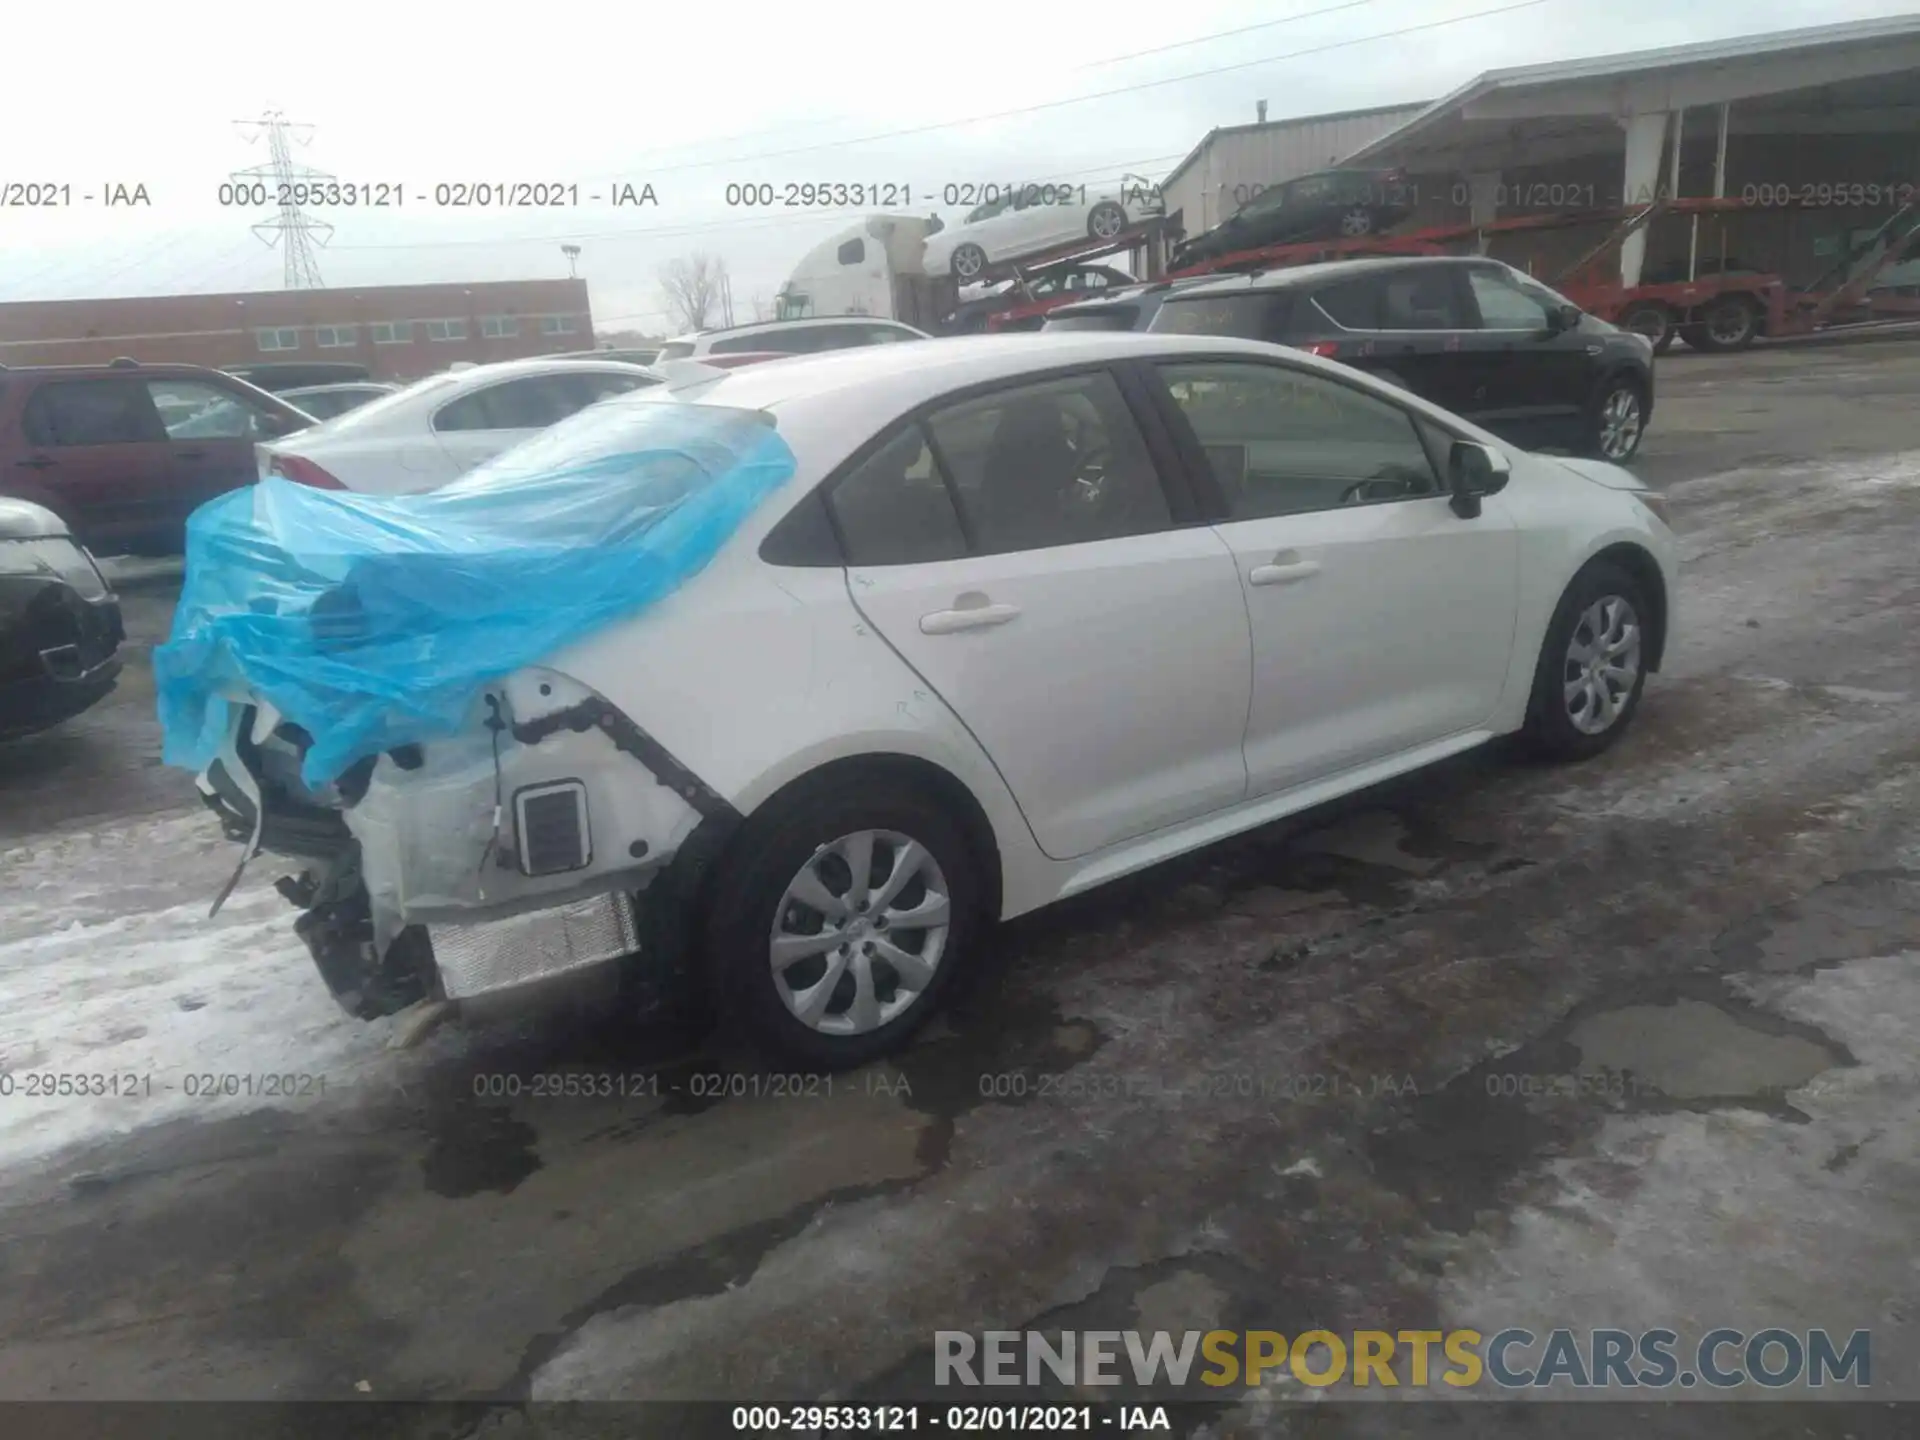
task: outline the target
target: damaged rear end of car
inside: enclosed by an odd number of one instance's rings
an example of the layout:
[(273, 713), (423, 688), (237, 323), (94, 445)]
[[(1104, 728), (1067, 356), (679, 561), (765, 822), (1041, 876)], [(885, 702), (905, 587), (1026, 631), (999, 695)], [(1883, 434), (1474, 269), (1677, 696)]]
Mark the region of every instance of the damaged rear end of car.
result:
[(643, 1010), (681, 993), (685, 898), (739, 822), (732, 805), (665, 748), (636, 717), (548, 661), (574, 641), (647, 609), (699, 573), (760, 500), (792, 476), (794, 460), (764, 413), (624, 399), (596, 407), (436, 493), (399, 497), (339, 495), (269, 481), (197, 513), (189, 535), (188, 577), (171, 640), (155, 654), (168, 762), (196, 768), (201, 796), (242, 850), (216, 911), (254, 858), (272, 854), (300, 867), (276, 882), (330, 992), (349, 1013), (370, 1020), (428, 1001), (463, 1001), (645, 954), (621, 972)]

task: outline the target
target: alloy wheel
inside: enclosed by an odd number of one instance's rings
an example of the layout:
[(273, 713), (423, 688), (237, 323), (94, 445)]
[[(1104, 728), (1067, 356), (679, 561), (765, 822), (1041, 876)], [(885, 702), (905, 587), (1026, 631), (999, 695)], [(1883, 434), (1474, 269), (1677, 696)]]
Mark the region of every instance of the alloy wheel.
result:
[(1357, 207), (1343, 214), (1340, 224), (1340, 231), (1343, 236), (1354, 237), (1368, 235), (1372, 229), (1372, 214), (1364, 208)]
[(1598, 735), (1608, 731), (1621, 717), (1641, 675), (1641, 629), (1635, 609), (1625, 597), (1614, 594), (1602, 597), (1586, 608), (1573, 628), (1563, 666), (1563, 701), (1569, 721), (1581, 734)]
[(1607, 395), (1601, 411), (1599, 440), (1602, 453), (1609, 460), (1621, 460), (1633, 455), (1639, 442), (1642, 426), (1641, 406), (1636, 392), (1629, 386), (1621, 385)]
[(778, 906), (769, 940), (769, 961), (776, 988), (789, 1011), (805, 1026), (828, 1036), (860, 1036), (890, 1023), (912, 1006), (931, 985), (945, 950), (953, 910), (947, 880), (930, 849), (906, 835), (890, 830), (860, 830), (818, 848), (789, 884)]
[(984, 252), (977, 246), (969, 244), (960, 247), (953, 253), (952, 266), (955, 274), (964, 279), (977, 275), (984, 268), (985, 260)]
[(1125, 227), (1125, 214), (1118, 206), (1108, 203), (1095, 207), (1089, 218), (1089, 227), (1092, 234), (1098, 239), (1110, 239), (1118, 235)]

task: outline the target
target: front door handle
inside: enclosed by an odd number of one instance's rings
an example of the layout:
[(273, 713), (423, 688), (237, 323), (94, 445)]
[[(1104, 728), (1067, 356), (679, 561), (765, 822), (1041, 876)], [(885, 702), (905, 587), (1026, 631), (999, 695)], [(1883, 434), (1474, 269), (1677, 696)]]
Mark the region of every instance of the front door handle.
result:
[(18, 466), (42, 470), (52, 467), (58, 462), (43, 456), (34, 456), (16, 461)]
[(1276, 556), (1276, 562), (1254, 567), (1249, 573), (1249, 583), (1256, 586), (1281, 585), (1293, 583), (1310, 578), (1320, 572), (1321, 567), (1318, 562), (1309, 560), (1297, 560), (1282, 562)]
[(1016, 618), (1020, 613), (1019, 607), (1008, 604), (980, 604), (934, 612), (923, 616), (918, 624), (921, 632), (928, 635), (938, 635), (999, 626)]
[(197, 460), (204, 459), (206, 452), (202, 450), (187, 450), (176, 452), (175, 458), (183, 460)]

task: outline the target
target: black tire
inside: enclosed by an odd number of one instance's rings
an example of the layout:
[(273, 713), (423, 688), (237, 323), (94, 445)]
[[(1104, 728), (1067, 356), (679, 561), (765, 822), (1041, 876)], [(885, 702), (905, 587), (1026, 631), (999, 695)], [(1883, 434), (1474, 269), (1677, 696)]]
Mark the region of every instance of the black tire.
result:
[[(983, 920), (981, 866), (959, 823), (923, 789), (887, 772), (838, 767), (831, 775), (793, 788), (747, 819), (722, 861), (706, 900), (705, 950), (717, 1008), (725, 1019), (741, 1023), (761, 1045), (785, 1061), (813, 1070), (838, 1070), (864, 1064), (900, 1048), (939, 1007), (969, 957)], [(951, 909), (945, 943), (929, 983), (902, 1013), (875, 1029), (851, 1035), (829, 1035), (804, 1023), (790, 1011), (770, 965), (769, 946), (787, 888), (822, 849), (844, 836), (863, 830), (892, 831), (913, 839), (930, 852), (945, 881)], [(836, 992), (850, 984), (851, 969)]]
[[(1644, 690), (1649, 642), (1647, 627), (1653, 609), (1639, 582), (1620, 567), (1604, 560), (1592, 562), (1577, 574), (1565, 592), (1545, 632), (1521, 737), (1524, 746), (1543, 759), (1576, 762), (1596, 756), (1614, 744), (1630, 725)], [(1634, 614), (1639, 636), (1636, 673), (1618, 711), (1604, 729), (1593, 733), (1575, 725), (1564, 691), (1571, 645), (1590, 608), (1610, 597), (1624, 600)]]
[[(1104, 201), (1095, 205), (1089, 213), (1087, 225), (1089, 238), (1107, 240), (1124, 232), (1127, 227), (1127, 218), (1124, 208), (1113, 201)], [(1102, 234), (1102, 219), (1112, 222), (1110, 232)]]
[(1760, 311), (1748, 297), (1728, 294), (1711, 301), (1699, 311), (1697, 322), (1682, 328), (1681, 334), (1691, 348), (1707, 353), (1734, 353), (1749, 348), (1760, 333)]
[[(1634, 457), (1645, 437), (1647, 404), (1645, 388), (1637, 377), (1631, 374), (1621, 373), (1607, 377), (1596, 390), (1584, 420), (1580, 451), (1585, 455), (1615, 464), (1625, 464)], [(1609, 407), (1617, 405), (1629, 409), (1633, 418), (1630, 443), (1616, 453), (1609, 453), (1607, 434), (1610, 418)]]
[(1677, 334), (1674, 312), (1666, 305), (1655, 302), (1645, 302), (1631, 307), (1620, 315), (1617, 322), (1621, 328), (1641, 334), (1652, 342), (1655, 353), (1664, 353), (1671, 348)]
[(983, 272), (988, 261), (983, 248), (971, 242), (966, 242), (956, 247), (951, 258), (952, 272), (958, 280), (971, 281)]

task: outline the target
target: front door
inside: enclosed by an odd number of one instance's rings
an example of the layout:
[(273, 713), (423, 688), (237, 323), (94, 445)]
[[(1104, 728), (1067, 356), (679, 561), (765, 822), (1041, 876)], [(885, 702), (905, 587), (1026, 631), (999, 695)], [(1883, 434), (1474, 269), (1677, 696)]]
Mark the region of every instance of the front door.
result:
[(1544, 444), (1563, 439), (1575, 428), (1587, 402), (1588, 336), (1571, 329), (1555, 329), (1549, 309), (1554, 301), (1499, 265), (1478, 265), (1466, 268), (1465, 283), (1473, 313), (1462, 356), (1478, 398), (1475, 412), (1466, 412), (1477, 422), (1522, 444)]
[(1358, 387), (1274, 362), (1221, 360), (1155, 364), (1221, 492), (1219, 534), (1235, 555), (1250, 617), (1255, 668), (1245, 745), (1250, 797), (1280, 791), (1480, 727), (1496, 709), (1508, 670), (1517, 610), (1518, 533), (1493, 496), (1474, 520), (1455, 515), (1411, 413)]
[(833, 486), (827, 499), (847, 551), (850, 594), (858, 610), (967, 726), (1005, 779), (1045, 854), (1070, 859), (1236, 803), (1247, 789), (1241, 742), (1249, 696), (1250, 637), (1233, 558), (1204, 524), (1176, 525), (1168, 493), (1121, 391), (1105, 369), (1019, 384), (955, 404), (906, 427)]

